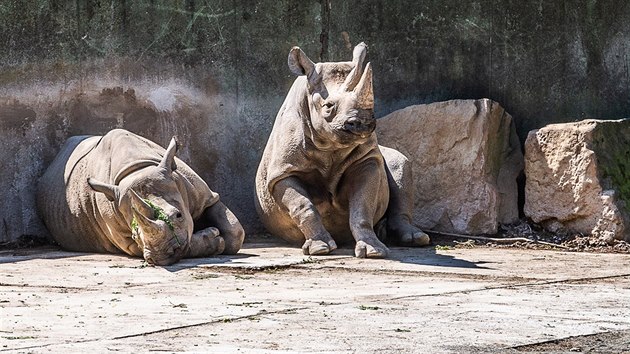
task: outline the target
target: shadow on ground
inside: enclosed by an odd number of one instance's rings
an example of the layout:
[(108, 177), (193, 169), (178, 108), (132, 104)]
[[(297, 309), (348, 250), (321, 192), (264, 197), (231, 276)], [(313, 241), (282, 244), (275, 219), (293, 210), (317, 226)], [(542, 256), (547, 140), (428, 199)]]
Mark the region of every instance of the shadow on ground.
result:
[[(170, 272), (176, 272), (181, 270), (199, 267), (218, 266), (253, 267), (268, 265), (278, 267), (284, 267), (308, 261), (309, 256), (304, 255), (299, 247), (288, 248), (286, 243), (265, 242), (261, 243), (246, 243), (241, 251), (235, 255), (221, 255), (210, 257), (184, 259), (173, 265), (161, 267)], [(398, 247), (390, 247), (390, 254), (386, 261), (429, 266), (474, 269), (492, 269), (482, 265), (488, 262), (481, 261), (475, 262), (458, 258), (454, 256), (438, 252), (434, 245), (427, 247), (418, 248)], [(84, 253), (63, 251), (59, 247), (49, 245), (38, 247), (0, 250), (0, 263), (12, 263), (36, 259), (59, 259), (92, 255), (92, 253)], [(276, 254), (266, 262), (253, 262), (261, 264), (253, 264), (247, 260), (253, 258), (265, 258), (265, 254), (256, 254), (256, 249), (273, 248), (286, 248), (286, 251), (283, 257)], [(336, 250), (330, 255), (330, 259), (335, 259), (339, 257), (354, 257), (354, 247), (347, 245)], [(141, 262), (141, 258), (119, 254), (111, 256), (122, 257)], [(326, 261), (329, 256), (320, 256), (319, 260)]]

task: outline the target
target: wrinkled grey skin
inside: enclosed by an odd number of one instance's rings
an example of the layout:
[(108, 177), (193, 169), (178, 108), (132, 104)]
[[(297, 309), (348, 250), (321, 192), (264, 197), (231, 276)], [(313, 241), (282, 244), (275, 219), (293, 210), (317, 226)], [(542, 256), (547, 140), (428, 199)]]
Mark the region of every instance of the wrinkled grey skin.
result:
[(304, 253), (313, 255), (326, 254), (337, 248), (337, 242), (356, 241), (355, 252), (356, 257), (385, 257), (389, 251), (377, 236), (375, 230), (386, 231), (388, 237), (403, 245), (418, 246), (429, 244), (429, 236), (410, 224), (410, 209), (412, 205), (412, 176), (408, 160), (396, 150), (378, 146), (375, 133), (374, 102), (370, 62), (363, 68), (367, 47), (362, 43), (355, 47), (352, 62), (321, 63), (314, 64), (297, 46), (290, 50), (288, 61), (289, 67), (298, 77), (291, 88), (279, 112), (256, 175), (257, 209), (263, 223), (270, 232), (290, 242), (301, 243)]
[[(76, 136), (69, 139), (39, 181), (37, 196), (38, 208), (43, 220), (54, 239), (65, 249), (84, 252), (119, 253), (142, 257), (149, 263), (157, 265), (170, 265), (184, 258), (237, 253), (243, 244), (244, 232), (238, 220), (219, 198), (191, 168), (175, 157), (178, 145), (174, 137), (166, 150), (151, 141), (122, 129), (116, 129), (103, 136)], [(170, 221), (161, 220), (156, 217), (154, 209), (145, 200), (161, 208)], [(131, 227), (134, 217), (138, 226), (136, 230)]]

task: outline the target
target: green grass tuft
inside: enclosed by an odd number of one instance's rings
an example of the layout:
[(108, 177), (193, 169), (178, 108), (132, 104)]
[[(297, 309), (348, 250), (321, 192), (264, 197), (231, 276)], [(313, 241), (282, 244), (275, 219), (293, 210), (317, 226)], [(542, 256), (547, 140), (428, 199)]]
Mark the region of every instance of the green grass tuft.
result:
[[(165, 213), (163, 209), (153, 203), (148, 199), (142, 199), (150, 206), (154, 213), (154, 219), (160, 220), (166, 223), (166, 224), (173, 233), (173, 236), (176, 240), (179, 245), (182, 245), (182, 243), (174, 232), (175, 231), (175, 227), (173, 223), (170, 219)], [(131, 226), (133, 233), (138, 234), (139, 226), (137, 220), (134, 216), (131, 222)]]
[(174, 231), (174, 225), (167, 215), (164, 212), (162, 208), (156, 205), (149, 200), (148, 199), (144, 199), (145, 202), (153, 209), (154, 213), (154, 218), (158, 220), (160, 220), (166, 223), (169, 228), (173, 231)]

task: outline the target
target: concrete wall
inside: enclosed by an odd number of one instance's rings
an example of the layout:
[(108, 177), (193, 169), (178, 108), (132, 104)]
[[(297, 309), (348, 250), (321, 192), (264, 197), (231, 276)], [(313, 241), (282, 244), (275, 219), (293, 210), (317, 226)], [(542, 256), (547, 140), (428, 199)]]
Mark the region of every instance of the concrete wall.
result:
[(34, 185), (66, 137), (77, 134), (101, 134), (112, 128), (123, 127), (164, 144), (176, 133), (186, 145), (180, 157), (189, 162), (239, 217), (249, 232), (261, 231), (253, 206), (254, 173), (278, 109), (293, 79), (285, 65), (289, 47), (299, 45), (315, 60), (349, 60), (352, 46), (363, 40), (369, 45), (369, 59), (374, 64), (377, 116), (409, 105), (458, 98), (490, 98), (499, 102), (514, 116), (520, 136), (544, 124), (586, 118), (620, 118), (630, 116), (630, 2), (605, 0), (526, 1), (516, 0), (345, 1), (337, 0), (304, 1), (198, 0), (81, 0), (62, 2), (47, 0), (25, 1), (7, 0), (0, 2), (0, 162), (1, 202), (0, 241), (14, 240), (21, 235), (46, 235), (34, 209)]

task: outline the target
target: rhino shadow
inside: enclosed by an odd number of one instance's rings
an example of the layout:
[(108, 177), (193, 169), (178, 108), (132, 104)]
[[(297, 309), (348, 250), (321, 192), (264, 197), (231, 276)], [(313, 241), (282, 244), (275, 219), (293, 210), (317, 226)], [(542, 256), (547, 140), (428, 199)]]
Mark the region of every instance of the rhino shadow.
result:
[[(173, 265), (160, 267), (170, 272), (177, 272), (183, 270), (198, 268), (204, 266), (223, 265), (232, 263), (235, 260), (244, 259), (252, 257), (258, 257), (260, 255), (243, 253), (239, 253), (235, 255), (218, 255), (210, 257), (202, 258), (188, 258), (180, 260), (179, 262)], [(221, 267), (225, 269), (228, 267)]]
[(474, 262), (458, 258), (454, 255), (450, 255), (437, 253), (435, 247), (419, 249), (415, 248), (397, 247), (391, 247), (392, 253), (390, 257), (392, 260), (404, 263), (420, 265), (443, 267), (475, 269), (493, 269), (489, 267), (483, 266), (481, 265), (489, 262), (481, 261)]
[[(430, 266), (456, 268), (479, 269), (494, 269), (482, 265), (489, 262), (482, 261), (474, 262), (458, 258), (454, 255), (450, 255), (437, 253), (435, 247), (422, 248), (406, 247), (399, 247), (388, 245), (391, 252), (387, 260), (403, 263)], [(345, 255), (352, 256), (354, 251), (353, 245), (347, 244), (334, 251), (331, 255)]]
[(87, 255), (90, 253), (73, 252), (63, 251), (60, 247), (52, 245), (44, 245), (46, 246), (41, 246), (29, 248), (0, 248), (0, 264), (14, 263), (36, 259), (51, 259), (49, 260), (68, 258), (83, 256)]

